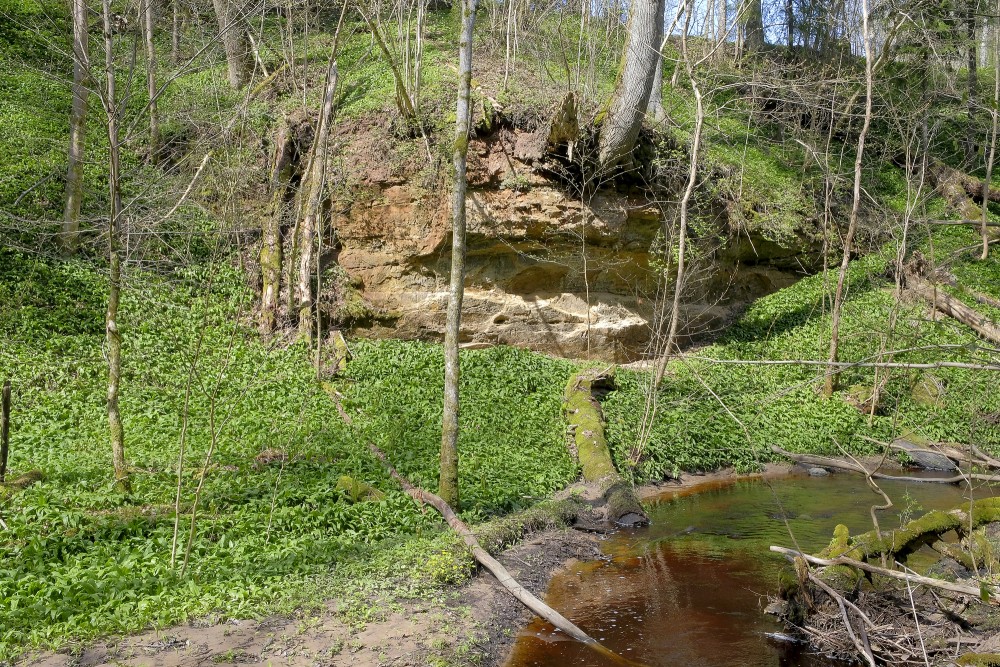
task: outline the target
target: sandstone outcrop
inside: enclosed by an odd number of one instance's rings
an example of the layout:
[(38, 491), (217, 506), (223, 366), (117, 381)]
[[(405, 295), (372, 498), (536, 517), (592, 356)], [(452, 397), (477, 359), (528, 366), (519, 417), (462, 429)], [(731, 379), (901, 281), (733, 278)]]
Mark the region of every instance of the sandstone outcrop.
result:
[[(509, 344), (567, 357), (627, 362), (642, 358), (650, 338), (657, 298), (664, 217), (673, 214), (670, 203), (654, 202), (644, 193), (600, 190), (585, 203), (537, 167), (545, 140), (529, 133), (504, 130), (489, 140), (471, 143), (467, 281), (461, 336), (467, 345)], [(440, 177), (432, 186), (386, 168), (369, 170), (364, 194), (343, 205), (336, 226), (340, 247), (335, 259), (359, 288), (377, 316), (355, 324), (355, 334), (438, 340), (445, 320), (450, 244), (450, 226), (447, 181)], [(739, 238), (718, 245), (690, 288), (692, 296), (684, 314), (684, 335), (689, 339), (711, 334), (751, 300), (791, 284), (799, 274), (793, 256), (798, 249), (780, 247), (765, 240)]]

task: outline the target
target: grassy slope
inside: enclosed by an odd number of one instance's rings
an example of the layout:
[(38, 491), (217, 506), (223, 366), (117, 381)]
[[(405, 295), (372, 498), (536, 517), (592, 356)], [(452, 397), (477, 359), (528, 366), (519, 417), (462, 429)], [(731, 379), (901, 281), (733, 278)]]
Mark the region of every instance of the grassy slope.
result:
[[(413, 480), (433, 488), (440, 426), (441, 355), (437, 347), (413, 343), (356, 343), (356, 359), (337, 384), (355, 424), (346, 428), (298, 348), (268, 350), (243, 323), (251, 298), (233, 268), (172, 270), (160, 275), (133, 273), (122, 309), (126, 365), (122, 401), (129, 459), (136, 468), (134, 496), (129, 500), (112, 492), (104, 408), (103, 311), (107, 285), (100, 263), (40, 261), (0, 249), (0, 373), (15, 381), (14, 474), (41, 468), (47, 480), (0, 503), (11, 529), (0, 538), (0, 660), (31, 646), (173, 622), (214, 611), (236, 616), (292, 608), (329, 595), (346, 596), (348, 612), (363, 620), (371, 595), (423, 594), (467, 571), (468, 560), (433, 516), (418, 511), (387, 479), (365, 447), (374, 440)], [(866, 433), (885, 438), (908, 426), (930, 435), (1000, 446), (1000, 435), (975, 414), (999, 410), (991, 376), (951, 370), (936, 373), (948, 383), (944, 407), (924, 408), (909, 400), (910, 374), (893, 374), (887, 393), (901, 407), (901, 424), (877, 416), (872, 426), (840, 398), (825, 402), (815, 395), (816, 369), (674, 365), (660, 396), (657, 426), (636, 470), (636, 478), (766, 460), (771, 442), (795, 450), (828, 451), (835, 439), (858, 451), (868, 446), (855, 436)], [(471, 521), (522, 507), (564, 485), (576, 474), (564, 448), (558, 398), (573, 364), (507, 348), (463, 353), (462, 491)], [(24, 216), (58, 219), (70, 97), (66, 83), (49, 75), (69, 72), (66, 58), (53, 55), (45, 40), (65, 41), (66, 22), (34, 0), (0, 0), (5, 15), (44, 29), (33, 34), (0, 21), (0, 148), (7, 159), (0, 180), (0, 206)], [(736, 117), (711, 115), (719, 124), (709, 128), (708, 167), (724, 174), (717, 187), (743, 192), (747, 223), (779, 239), (789, 234), (790, 214), (811, 215), (799, 149), (761, 144)], [(757, 303), (726, 338), (703, 353), (718, 358), (824, 358), (828, 321), (822, 313), (823, 277), (818, 275)], [(184, 496), (189, 502), (211, 437), (209, 413), (214, 388), (220, 430), (207, 475), (189, 570), (182, 580), (169, 566), (175, 470), (189, 370), (202, 331), (198, 371), (188, 407)], [(879, 256), (855, 264), (846, 320), (844, 358), (860, 359), (876, 351), (890, 302)], [(178, 78), (161, 103), (167, 135), (229, 116), (241, 98), (227, 90), (219, 67)], [(393, 83), (359, 32), (344, 44), (345, 97), (341, 117), (356, 118), (391, 105)], [(425, 61), (426, 95), (433, 130), (449, 125), (454, 27), (447, 14), (433, 14)], [(622, 372), (621, 387), (604, 404), (618, 464), (627, 462), (642, 407), (644, 374)], [(894, 347), (970, 341), (968, 332), (947, 322), (927, 322), (918, 308), (903, 315)], [(264, 136), (275, 119), (299, 103), (295, 94), (249, 106), (247, 128)], [(508, 97), (543, 110), (562, 89), (559, 85), (539, 94), (531, 76), (545, 82), (552, 75), (539, 72), (515, 80)], [(355, 503), (335, 486), (344, 473), (389, 491), (386, 501)], [(981, 291), (997, 293), (996, 267), (961, 261), (954, 272)], [(666, 102), (682, 141), (690, 124), (690, 98), (668, 90)], [(103, 211), (102, 169), (96, 157), (88, 170), (88, 210)], [(320, 30), (310, 43), (312, 83), (319, 81), (330, 38)], [(937, 251), (971, 243), (969, 233), (954, 229), (937, 238)], [(271, 447), (291, 454), (287, 464), (254, 465), (253, 457)], [(90, 114), (88, 150), (99, 158), (102, 128), (97, 114)], [(138, 192), (151, 175), (138, 168), (132, 154), (129, 187)], [(598, 89), (613, 80), (614, 55), (599, 66)], [(871, 382), (871, 373), (850, 371), (845, 383)], [(484, 88), (496, 92), (496, 73), (485, 72)], [(908, 354), (907, 359), (942, 358), (931, 352)], [(142, 107), (141, 90), (131, 106)]]
[[(410, 343), (358, 344), (358, 357), (341, 383), (349, 409), (357, 408), (356, 431), (345, 426), (298, 347), (269, 351), (243, 323), (250, 298), (234, 268), (218, 268), (210, 295), (201, 291), (207, 276), (194, 271), (165, 278), (142, 274), (126, 288), (122, 311), (125, 367), (122, 401), (129, 459), (135, 470), (132, 498), (112, 492), (104, 408), (105, 370), (102, 354), (105, 277), (82, 262), (46, 263), (2, 251), (0, 269), (0, 377), (11, 377), (15, 391), (12, 476), (38, 468), (47, 479), (1, 502), (10, 529), (0, 539), (0, 658), (26, 645), (47, 644), (94, 633), (128, 631), (222, 609), (229, 615), (249, 615), (276, 604), (298, 605), (317, 590), (316, 576), (326, 577), (325, 595), (384, 579), (426, 589), (462, 559), (433, 516), (422, 512), (390, 482), (365, 445), (370, 438), (384, 447), (404, 472), (432, 489), (440, 429), (441, 368), (438, 349)], [(502, 348), (465, 355), (462, 491), (472, 520), (523, 507), (563, 486), (575, 474), (562, 441), (558, 398), (571, 364)], [(197, 352), (197, 371), (188, 403), (183, 504), (189, 505), (204, 457), (212, 441), (211, 414), (214, 394), (216, 435), (187, 576), (181, 580), (169, 567), (175, 472), (189, 370)], [(355, 503), (335, 486), (344, 473), (388, 491), (385, 501)], [(255, 465), (254, 457), (266, 449), (281, 449), (290, 455), (286, 464)], [(388, 539), (395, 546), (392, 558), (369, 564), (371, 546)], [(393, 560), (413, 564), (413, 576), (389, 577)]]
[[(713, 468), (724, 464), (748, 468), (772, 457), (768, 447), (774, 443), (790, 451), (836, 453), (838, 443), (855, 452), (872, 452), (873, 445), (858, 436), (887, 440), (909, 429), (933, 439), (975, 443), (1000, 452), (1000, 431), (995, 418), (1000, 412), (996, 373), (949, 369), (929, 371), (899, 370), (880, 374), (886, 416), (875, 415), (872, 421), (842, 399), (854, 388), (870, 388), (875, 380), (873, 369), (850, 369), (842, 374), (843, 393), (832, 401), (818, 396), (823, 370), (802, 366), (740, 366), (693, 362), (673, 363), (658, 397), (658, 414), (647, 451), (642, 452), (637, 478), (658, 478), (679, 469)], [(884, 275), (895, 249), (889, 248), (852, 263), (841, 336), (841, 360), (876, 360), (882, 349), (928, 348), (895, 355), (893, 361), (920, 363), (937, 361), (996, 362), (996, 353), (976, 351), (975, 346), (982, 343), (971, 331), (947, 318), (930, 319), (922, 304), (903, 303), (893, 337), (886, 343), (890, 312), (893, 308), (892, 283)], [(830, 319), (823, 306), (836, 275), (817, 274), (756, 302), (719, 342), (699, 351), (699, 356), (716, 359), (825, 359), (828, 351)], [(621, 390), (611, 395), (605, 405), (617, 461), (624, 465), (629, 459), (644, 409), (645, 374), (625, 373)], [(955, 272), (971, 279), (981, 291), (998, 295), (1000, 283), (988, 281), (996, 269), (996, 260), (984, 264), (973, 261), (976, 237), (970, 230), (953, 228), (934, 234), (934, 244), (923, 244), (923, 251), (936, 258), (957, 257)], [(912, 396), (912, 385), (929, 374), (943, 382), (945, 390), (941, 406), (918, 404)], [(962, 349), (938, 349), (934, 346), (973, 346)]]

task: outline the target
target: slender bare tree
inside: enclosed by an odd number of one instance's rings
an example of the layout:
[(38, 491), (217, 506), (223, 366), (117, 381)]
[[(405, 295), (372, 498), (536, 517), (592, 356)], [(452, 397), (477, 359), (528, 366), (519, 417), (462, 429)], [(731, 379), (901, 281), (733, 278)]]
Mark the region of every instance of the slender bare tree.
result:
[(131, 488), (125, 454), (124, 430), (119, 408), (119, 399), (122, 364), (122, 338), (118, 322), (118, 314), (122, 283), (119, 229), (121, 223), (122, 207), (120, 176), (120, 108), (116, 99), (116, 85), (111, 0), (102, 0), (102, 11), (105, 52), (105, 85), (102, 97), (103, 106), (107, 121), (107, 130), (109, 142), (109, 178), (110, 212), (107, 237), (110, 272), (109, 296), (106, 317), (106, 353), (108, 361), (108, 372), (107, 409), (116, 486), (123, 492), (130, 492)]
[(312, 295), (311, 274), (314, 241), (320, 221), (321, 206), (326, 183), (326, 166), (328, 158), (329, 135), (334, 105), (334, 96), (338, 81), (337, 59), (335, 50), (331, 57), (324, 88), (324, 95), (313, 143), (312, 153), (307, 170), (308, 192), (302, 211), (299, 234), (300, 248), (297, 254), (298, 268), (298, 276), (295, 286), (295, 294), (298, 311), (299, 339), (305, 341), (311, 341), (313, 299)]
[(85, 134), (89, 92), (88, 81), (90, 67), (89, 58), (87, 7), (87, 0), (72, 0), (73, 47), (74, 73), (72, 92), (73, 100), (70, 121), (70, 136), (66, 188), (61, 245), (64, 255), (74, 254), (78, 243), (80, 216), (83, 192), (83, 164), (85, 145)]
[[(983, 182), (981, 229), (982, 245), (981, 260), (987, 260), (989, 255), (988, 216), (989, 192), (992, 182), (993, 169), (995, 160), (998, 129), (998, 105), (1000, 105), (1000, 30), (994, 28), (993, 32), (994, 52), (994, 84), (993, 103), (991, 107), (991, 131), (985, 178)], [(1000, 18), (1000, 0), (998, 0), (996, 7), (996, 15)]]
[(874, 78), (873, 47), (869, 22), (870, 20), (868, 0), (861, 0), (863, 53), (865, 61), (865, 113), (862, 127), (859, 135), (854, 167), (853, 196), (847, 231), (844, 236), (841, 261), (831, 314), (831, 335), (829, 357), (831, 368), (827, 374), (823, 394), (829, 397), (836, 391), (839, 379), (839, 371), (834, 369), (838, 358), (840, 320), (842, 315), (845, 286), (849, 262), (854, 248), (854, 241), (857, 229), (862, 193), (862, 167), (866, 138), (871, 125)]
[(149, 159), (152, 164), (157, 164), (160, 148), (160, 132), (159, 115), (157, 107), (156, 64), (156, 55), (154, 41), (154, 0), (140, 0), (139, 9), (139, 18), (142, 31), (147, 59), (146, 76), (147, 80), (149, 124)]
[(475, 18), (478, 0), (462, 0), (462, 28), (459, 47), (459, 80), (456, 113), (456, 126), (453, 150), (454, 179), (452, 198), (452, 245), (449, 296), (444, 346), (445, 364), (444, 402), (442, 424), (442, 441), (440, 458), (439, 496), (452, 507), (459, 507), (458, 468), (459, 396), (460, 373), (459, 368), (459, 341), (465, 274), (466, 246), (466, 198), (467, 184), (466, 171), (470, 124), (473, 41)]

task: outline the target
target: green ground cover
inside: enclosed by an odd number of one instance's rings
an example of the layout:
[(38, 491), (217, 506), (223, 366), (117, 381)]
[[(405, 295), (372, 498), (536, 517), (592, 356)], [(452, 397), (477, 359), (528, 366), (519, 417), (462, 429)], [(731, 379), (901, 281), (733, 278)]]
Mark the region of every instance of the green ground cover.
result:
[[(134, 490), (128, 497), (113, 491), (104, 404), (103, 311), (107, 279), (85, 262), (47, 262), (0, 250), (0, 376), (13, 380), (15, 402), (10, 479), (37, 469), (45, 480), (17, 493), (2, 489), (0, 511), (11, 529), (0, 534), (0, 660), (31, 646), (56, 646), (65, 640), (168, 624), (211, 612), (242, 616), (299, 606), (324, 597), (347, 596), (361, 614), (370, 590), (390, 589), (395, 594), (426, 594), (468, 569), (468, 558), (433, 513), (423, 512), (391, 482), (367, 448), (368, 440), (379, 444), (407, 476), (432, 489), (440, 437), (441, 355), (438, 347), (415, 343), (358, 341), (348, 374), (334, 381), (354, 419), (354, 428), (345, 425), (300, 348), (269, 349), (246, 324), (251, 297), (236, 269), (227, 266), (162, 275), (135, 274), (126, 286), (121, 315), (125, 361), (121, 402)], [(468, 520), (474, 521), (531, 505), (572, 480), (576, 472), (563, 444), (559, 396), (572, 364), (513, 349), (498, 348), (463, 355), (462, 491)], [(182, 562), (194, 490), (209, 447), (215, 448), (207, 468), (189, 566), (183, 577), (170, 565), (177, 459), (185, 411), (187, 416), (178, 563)], [(356, 502), (336, 485), (344, 474), (387, 491), (383, 501)], [(286, 458), (256, 457), (267, 450), (281, 450)], [(193, 381), (184, 411), (189, 375)]]

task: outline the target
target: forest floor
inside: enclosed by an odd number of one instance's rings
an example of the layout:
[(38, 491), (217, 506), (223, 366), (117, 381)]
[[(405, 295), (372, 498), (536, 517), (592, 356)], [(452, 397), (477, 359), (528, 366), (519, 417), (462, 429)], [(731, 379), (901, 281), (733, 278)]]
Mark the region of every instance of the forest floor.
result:
[[(86, 644), (71, 644), (59, 651), (31, 655), (18, 664), (34, 667), (97, 667), (126, 666), (179, 667), (210, 664), (234, 664), (279, 667), (303, 667), (317, 665), (350, 665), (354, 667), (448, 665), (476, 664), (485, 667), (502, 664), (521, 626), (529, 619), (527, 611), (494, 581), (492, 575), (482, 572), (464, 584), (427, 599), (395, 601), (372, 610), (372, 619), (356, 625), (345, 621), (334, 599), (310, 613), (253, 620), (201, 618), (179, 626)], [(542, 598), (551, 575), (576, 560), (600, 559), (599, 536), (570, 529), (550, 529), (534, 535), (501, 555), (499, 559), (520, 583)]]
[[(454, 665), (502, 666), (521, 629), (532, 615), (495, 582), (493, 576), (482, 570), (466, 582), (422, 598), (375, 601), (366, 622), (347, 621), (335, 597), (310, 612), (250, 619), (209, 616), (163, 629), (86, 643), (73, 643), (56, 652), (41, 652), (26, 657), (19, 663), (25, 667), (185, 667), (208, 664), (235, 664), (264, 667), (310, 667), (314, 665), (349, 665), (359, 667)], [(555, 574), (578, 561), (604, 559), (600, 545), (605, 536), (566, 528), (538, 531), (497, 556), (514, 577), (536, 596), (543, 598), (549, 581)], [(730, 468), (701, 474), (684, 474), (680, 478), (637, 489), (644, 502), (655, 502), (749, 478), (776, 479), (789, 474), (795, 466), (783, 463), (770, 463), (760, 473), (742, 474)], [(579, 483), (558, 495), (582, 492)]]
[[(450, 610), (471, 604), (449, 597), (476, 572), (471, 557), (435, 513), (421, 509), (393, 483), (366, 444), (378, 444), (399, 472), (423, 489), (436, 487), (443, 358), (440, 346), (421, 342), (351, 340), (353, 358), (344, 373), (318, 381), (301, 346), (264, 345), (248, 321), (254, 302), (237, 268), (225, 265), (141, 276), (133, 281), (122, 302), (126, 367), (121, 390), (134, 492), (126, 496), (112, 490), (106, 438), (103, 309), (107, 278), (85, 262), (56, 262), (3, 250), (0, 260), (0, 370), (15, 386), (10, 479), (38, 471), (44, 478), (26, 487), (0, 487), (0, 512), (9, 526), (0, 543), (0, 664), (34, 651), (68, 650), (72, 655), (100, 640), (189, 624), (195, 619), (282, 618), (263, 625), (225, 626), (239, 643), (289, 635), (288, 627), (324, 628), (331, 645), (358, 640), (335, 630), (391, 622), (393, 612), (418, 617), (408, 599), (441, 616), (410, 650), (400, 643), (394, 655), (436, 650), (439, 660), (461, 660), (475, 648), (473, 614), (457, 632)], [(876, 379), (869, 368), (844, 371), (841, 392), (826, 400), (817, 393), (823, 370), (791, 365), (745, 366), (759, 360), (824, 359), (829, 319), (824, 307), (828, 277), (816, 274), (755, 303), (716, 343), (670, 365), (657, 397), (657, 415), (645, 447), (637, 449), (649, 378), (642, 370), (619, 370), (616, 389), (602, 399), (608, 439), (617, 467), (634, 482), (669, 484), (685, 471), (754, 470), (777, 459), (771, 444), (797, 453), (872, 455), (871, 438), (887, 442), (908, 430), (934, 441), (975, 442), (988, 451), (1000, 451), (1000, 399), (992, 374), (956, 368), (878, 376), (882, 399), (875, 413), (856, 407)], [(462, 353), (462, 518), (475, 530), (536, 506), (573, 483), (579, 472), (567, 446), (561, 398), (568, 379), (581, 363), (503, 346)], [(981, 361), (980, 341), (966, 328), (929, 314), (920, 303), (896, 303), (885, 275), (891, 248), (853, 262), (842, 330), (844, 359), (878, 359), (891, 344), (896, 362)], [(992, 294), (1000, 283), (999, 265), (967, 259), (974, 234), (950, 229), (934, 237), (934, 247), (963, 283)], [(890, 336), (879, 333), (894, 308), (900, 324)], [(178, 476), (179, 432), (186, 432), (182, 475)], [(350, 479), (378, 489), (375, 495), (358, 494)], [(128, 645), (156, 646), (156, 634)], [(214, 271), (211, 290), (204, 289), (206, 271)], [(191, 507), (200, 498), (196, 524)]]

